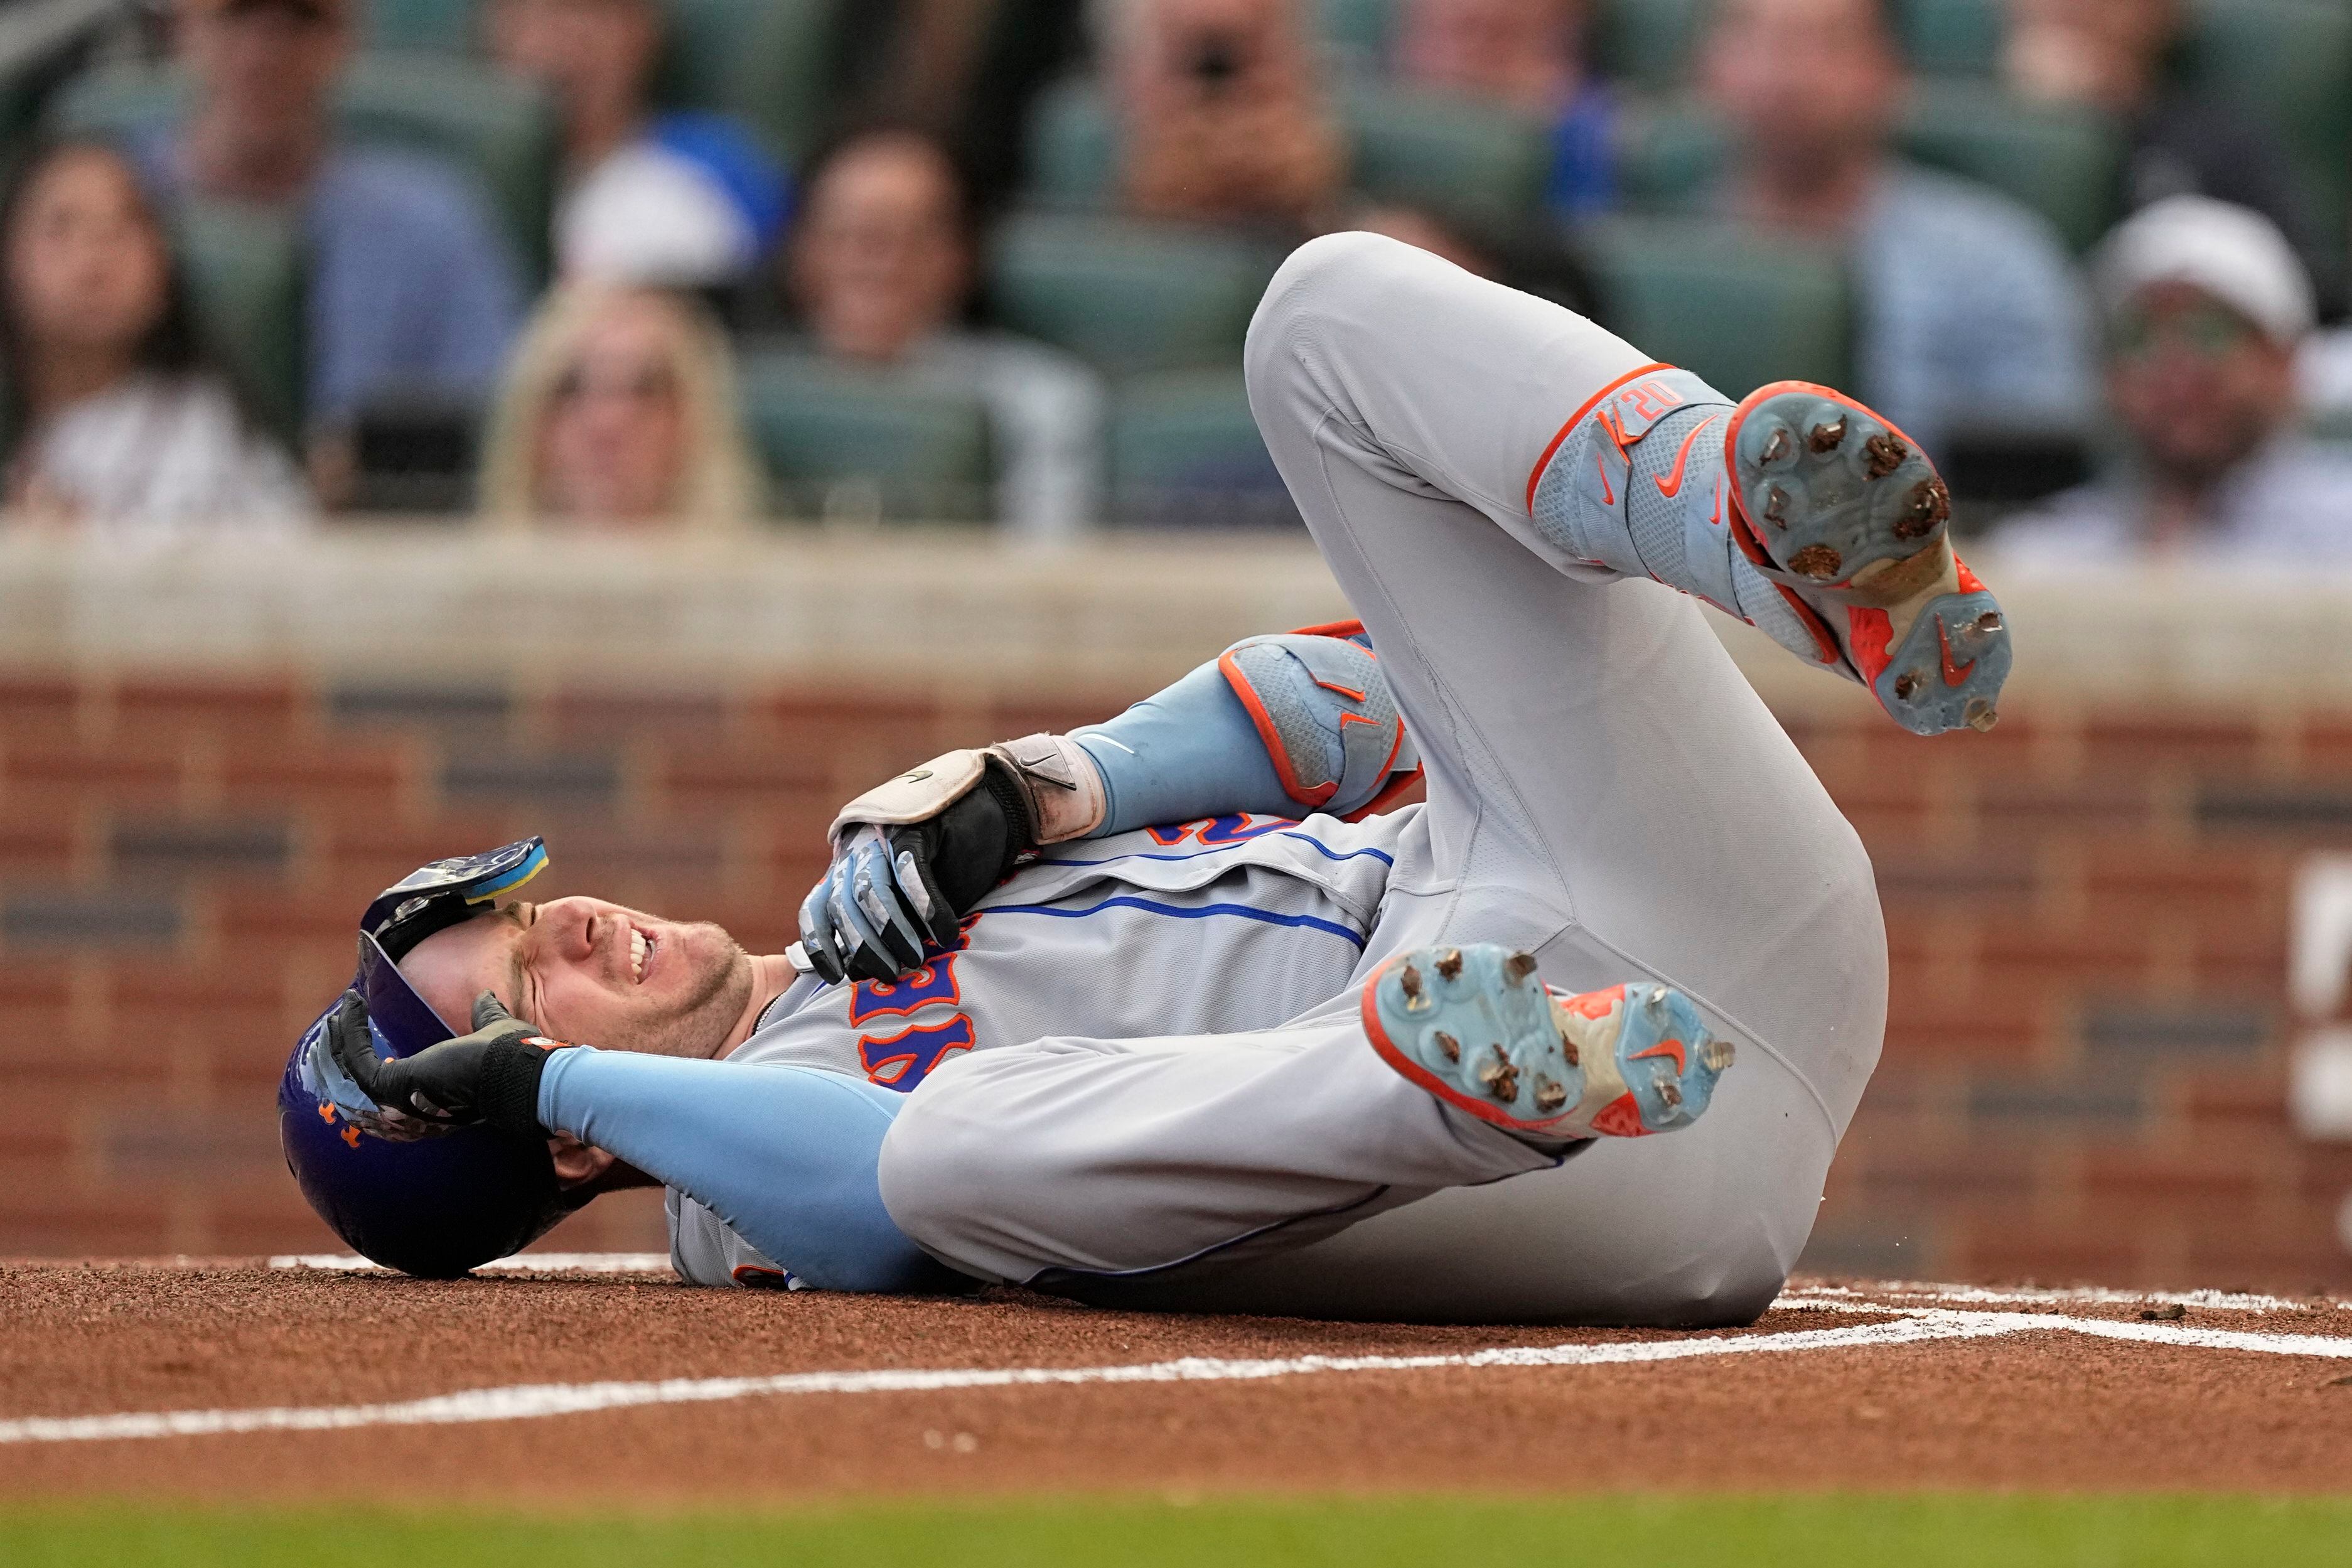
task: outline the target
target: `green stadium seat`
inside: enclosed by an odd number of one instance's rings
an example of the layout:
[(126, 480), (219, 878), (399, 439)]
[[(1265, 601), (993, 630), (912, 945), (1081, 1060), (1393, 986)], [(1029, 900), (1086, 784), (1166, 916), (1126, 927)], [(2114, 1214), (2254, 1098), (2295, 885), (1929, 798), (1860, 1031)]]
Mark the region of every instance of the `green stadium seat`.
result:
[(1838, 249), (1753, 232), (1734, 224), (1697, 218), (1612, 218), (1590, 226), (1583, 239), (1607, 324), (1655, 358), (1693, 370), (1727, 395), (1737, 398), (1769, 381), (1790, 378), (1849, 385), (1853, 313), (1846, 269)]
[(2340, 0), (2199, 0), (2180, 60), (2186, 81), (2272, 125), (2286, 139), (2304, 183), (2311, 194), (2322, 236), (2340, 247), (2352, 205), (2352, 6)]
[(1131, 378), (1116, 388), (1107, 436), (1110, 474), (1110, 516), (1115, 522), (1150, 526), (1297, 526), (1297, 514), (1252, 416), (1241, 372), (1230, 369), (1176, 372)]
[(299, 226), (291, 216), (234, 205), (193, 201), (183, 205), (174, 218), (174, 242), (187, 278), (199, 331), (216, 360), (228, 369), (254, 402), (257, 416), (289, 441), (297, 441), (302, 424), (304, 375), (303, 312), (305, 258)]
[(1040, 93), (1032, 107), (1026, 136), (1026, 195), (1034, 202), (1048, 206), (1079, 209), (1096, 207), (1107, 201), (1117, 174), (1118, 155), (1116, 132), (1096, 80), (1075, 75), (1055, 82)]
[(1601, 0), (1595, 7), (1590, 47), (1601, 73), (1650, 91), (1665, 92), (1682, 86), (1688, 79), (1709, 0)]
[(1530, 214), (1539, 205), (1553, 154), (1544, 126), (1515, 111), (1462, 98), (1385, 89), (1367, 84), (1353, 87), (1341, 95), (1341, 111), (1352, 145), (1351, 182), (1357, 188), (1373, 197), (1430, 207), (1447, 214), (1506, 224)]
[(1897, 0), (1897, 23), (1906, 57), (1914, 69), (1925, 75), (1989, 75), (1999, 70), (2006, 29), (2005, 0)]
[(1373, 66), (1385, 59), (1389, 47), (1394, 9), (1391, 0), (1317, 0), (1316, 17), (1319, 37), (1338, 58), (1350, 63)]
[(1721, 173), (1728, 153), (1727, 135), (1714, 115), (1691, 98), (1677, 98), (1638, 106), (1624, 120), (1619, 140), (1617, 174), (1622, 199), (1635, 211), (1677, 211), (1700, 202)]
[[(442, 156), (476, 175), (504, 224), (530, 278), (545, 277), (558, 147), (553, 118), (544, 97), (473, 61), (427, 54), (362, 56), (343, 79), (339, 119), (352, 139), (402, 146)], [(67, 87), (52, 108), (52, 120), (61, 129), (96, 134), (118, 134), (172, 118), (185, 92), (176, 72), (150, 66), (127, 65), (92, 73)]]
[(834, 87), (847, 30), (858, 21), (853, 0), (669, 0), (671, 44), (658, 87), (665, 103), (726, 111), (735, 115), (768, 141), (773, 152), (795, 165), (813, 150), (834, 107)]
[(979, 397), (911, 389), (886, 373), (847, 366), (794, 351), (754, 351), (742, 363), (741, 394), (749, 431), (774, 481), (774, 510), (784, 515), (904, 521), (982, 521), (991, 514), (994, 469), (988, 411)]
[[(1599, 71), (1649, 93), (1670, 93), (1689, 84), (1713, 0), (1598, 0), (1593, 7), (1589, 48)], [(1901, 44), (1913, 68), (1927, 75), (1989, 74), (1998, 68), (2005, 26), (2004, 0), (1896, 0), (1896, 25)], [(1392, 0), (1323, 0), (1324, 36), (1341, 49), (1353, 52), (1368, 39), (1386, 39)]]
[(1919, 82), (1907, 106), (1901, 134), (1905, 152), (1920, 163), (1965, 175), (2001, 191), (2046, 217), (2077, 252), (2086, 250), (2103, 236), (2119, 215), (2123, 143), (2120, 131), (2107, 117), (2092, 110), (2018, 101), (1990, 83), (1947, 79)]
[[(1432, 206), (1464, 216), (1503, 222), (1531, 211), (1539, 200), (1552, 155), (1544, 127), (1509, 110), (1454, 96), (1402, 90), (1366, 81), (1352, 81), (1339, 93), (1338, 111), (1351, 142), (1351, 183), (1369, 196)], [(1041, 94), (1029, 128), (1029, 195), (1041, 205), (1067, 208), (1099, 207), (1108, 201), (1118, 170), (1118, 132), (1096, 82), (1070, 78)]]
[(1005, 327), (1068, 349), (1107, 369), (1118, 372), (1237, 362), (1251, 313), (1283, 257), (1281, 247), (1213, 230), (1076, 214), (1016, 213), (1001, 225), (989, 252), (985, 294), (992, 317)]
[(476, 44), (475, 20), (478, 0), (368, 0), (364, 8), (365, 37), (368, 47), (398, 51), (435, 50), (460, 54), (470, 50)]
[[(2042, 214), (2077, 251), (2094, 245), (2117, 216), (2122, 145), (2119, 131), (2103, 116), (2068, 107), (2019, 103), (1990, 83), (1947, 78), (1921, 81), (1915, 89), (1900, 131), (1901, 149), (1915, 161), (1982, 182)], [(1619, 176), (1629, 205), (1638, 209), (1670, 212), (1692, 208), (1720, 175), (1728, 149), (1725, 132), (1698, 102), (1685, 97), (1633, 116), (1622, 145)]]
[[(853, 19), (851, 0), (666, 0), (673, 33), (655, 86), (660, 100), (672, 106), (725, 110), (739, 117), (764, 139), (777, 155), (797, 162), (811, 150), (833, 105), (833, 83), (846, 28)], [(484, 0), (370, 0), (367, 34), (373, 48), (469, 55), (480, 47), (478, 16)]]

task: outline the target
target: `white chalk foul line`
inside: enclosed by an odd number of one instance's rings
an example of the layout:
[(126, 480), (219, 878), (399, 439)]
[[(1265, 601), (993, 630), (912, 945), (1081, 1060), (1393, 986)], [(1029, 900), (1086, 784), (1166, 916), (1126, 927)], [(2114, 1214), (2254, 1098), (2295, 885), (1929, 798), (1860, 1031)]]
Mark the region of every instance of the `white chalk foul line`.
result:
[[(591, 1252), (549, 1252), (514, 1255), (482, 1266), (475, 1273), (496, 1275), (531, 1273), (624, 1274), (648, 1273), (669, 1274), (672, 1262), (667, 1253)], [(266, 1260), (269, 1268), (283, 1270), (391, 1272), (357, 1254), (299, 1254), (271, 1256)]]
[[(2271, 1353), (2352, 1359), (2352, 1338), (2275, 1335), (2143, 1323), (2107, 1322), (2053, 1315), (1909, 1309), (1892, 1321), (1834, 1329), (1669, 1341), (1497, 1349), (1463, 1354), (1252, 1359), (1186, 1358), (1157, 1363), (1073, 1368), (876, 1370), (788, 1373), (771, 1376), (516, 1385), (467, 1391), (400, 1403), (152, 1412), (0, 1420), (0, 1444), (115, 1440), (278, 1431), (330, 1431), (388, 1426), (434, 1426), (526, 1419), (654, 1405), (723, 1402), (752, 1397), (918, 1392), (1034, 1386), (1250, 1381), (1348, 1373), (1642, 1364), (1706, 1357), (1863, 1348), (2061, 1331), (2145, 1342)], [(1882, 1310), (1860, 1302), (1831, 1310)]]
[(2270, 1295), (2204, 1289), (2182, 1291), (2144, 1290), (2092, 1287), (1990, 1287), (1899, 1280), (1887, 1280), (1841, 1285), (1796, 1285), (1776, 1306), (1793, 1306), (1842, 1298), (1877, 1302), (1927, 1301), (1949, 1306), (1996, 1304), (2179, 1305), (2206, 1310), (2255, 1312), (2352, 1308), (2352, 1304), (2318, 1298), (2298, 1300)]
[(0, 1443), (79, 1441), (267, 1431), (314, 1431), (382, 1426), (440, 1425), (518, 1419), (656, 1405), (720, 1402), (757, 1396), (944, 1391), (1022, 1386), (1244, 1381), (1330, 1373), (1503, 1367), (1521, 1368), (1643, 1363), (1730, 1354), (1834, 1350), (2013, 1332), (2005, 1315), (1982, 1314), (1983, 1322), (1952, 1326), (1910, 1319), (1843, 1328), (1709, 1339), (1498, 1349), (1464, 1354), (1256, 1359), (1187, 1358), (1158, 1363), (1071, 1368), (878, 1370), (777, 1374), (772, 1376), (523, 1385), (474, 1390), (394, 1404), (162, 1412), (0, 1421)]

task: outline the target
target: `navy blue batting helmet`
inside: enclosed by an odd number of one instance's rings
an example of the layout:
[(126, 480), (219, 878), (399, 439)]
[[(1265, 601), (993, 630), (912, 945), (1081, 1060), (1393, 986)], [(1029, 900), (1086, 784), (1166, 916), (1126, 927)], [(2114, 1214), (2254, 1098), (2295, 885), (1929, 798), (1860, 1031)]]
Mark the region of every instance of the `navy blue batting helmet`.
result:
[[(544, 1233), (576, 1206), (561, 1190), (546, 1142), (477, 1125), (401, 1141), (382, 1136), (380, 1110), (339, 1068), (324, 1042), (331, 1005), (295, 1045), (278, 1089), (282, 1147), (294, 1179), (315, 1211), (355, 1252), (386, 1267), (422, 1277), (451, 1278), (520, 1249)], [(543, 841), (534, 837), (478, 856), (433, 862), (377, 897), (362, 918), (354, 988), (365, 997), (377, 1048), (387, 1058), (412, 1056), (458, 1033), (432, 1009), (401, 974), (395, 963), (425, 937), (482, 911), (545, 867)]]

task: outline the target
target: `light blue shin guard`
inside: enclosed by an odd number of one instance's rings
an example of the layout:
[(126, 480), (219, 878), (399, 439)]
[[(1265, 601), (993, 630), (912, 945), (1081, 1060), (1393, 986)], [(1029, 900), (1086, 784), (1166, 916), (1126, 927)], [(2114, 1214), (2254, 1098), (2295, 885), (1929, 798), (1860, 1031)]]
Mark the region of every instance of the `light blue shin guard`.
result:
[(1530, 491), (1530, 518), (1545, 540), (1583, 563), (1666, 584), (1757, 626), (1809, 663), (1824, 663), (1822, 641), (1741, 551), (1733, 531), (1734, 492), (1723, 453), (1736, 404), (1688, 371), (1663, 368), (1636, 375), (1608, 391), (1563, 437), (1539, 470)]

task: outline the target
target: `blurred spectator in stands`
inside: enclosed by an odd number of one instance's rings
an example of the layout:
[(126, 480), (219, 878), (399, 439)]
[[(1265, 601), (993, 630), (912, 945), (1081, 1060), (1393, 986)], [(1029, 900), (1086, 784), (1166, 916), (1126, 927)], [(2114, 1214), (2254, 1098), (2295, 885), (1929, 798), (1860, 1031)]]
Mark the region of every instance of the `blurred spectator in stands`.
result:
[(760, 509), (762, 484), (743, 435), (732, 357), (722, 332), (699, 307), (672, 294), (642, 289), (575, 282), (551, 291), (522, 337), (493, 414), (480, 488), (481, 510), (497, 526), (670, 527), (710, 535), (740, 531)]
[(1986, 187), (1902, 162), (1890, 143), (1905, 79), (1885, 0), (1721, 0), (1704, 44), (1704, 77), (1712, 101), (1728, 123), (1735, 162), (1721, 210), (1768, 226), (1842, 241), (1850, 247), (1860, 298), (1857, 392), (1932, 449), (1972, 414), (1988, 413), (2009, 425), (2034, 418), (2079, 422), (2093, 401), (2087, 315), (2073, 268), (2057, 236), (2037, 216)]
[(1582, 50), (1589, 9), (1586, 0), (1403, 0), (1395, 61), (1398, 76), (1408, 84), (1470, 97), (1522, 112), (1550, 126), (1554, 157), (1545, 197), (1551, 209), (1571, 216), (1605, 210), (1616, 200), (1614, 144), (1619, 113), (1615, 95), (1587, 66)]
[(1142, 216), (1198, 221), (1259, 224), (1302, 239), (1327, 227), (1348, 174), (1342, 137), (1326, 102), (1303, 15), (1307, 0), (1106, 0), (1105, 75), (1123, 121), (1123, 188), (1129, 206)]
[(288, 456), (261, 434), (201, 348), (188, 297), (162, 226), (133, 171), (115, 151), (94, 143), (68, 143), (37, 153), (20, 172), (0, 209), (0, 264), (5, 266), (5, 297), (0, 303), (0, 373), (13, 402), (7, 502), (33, 518), (79, 524), (113, 538), (165, 538), (207, 526), (243, 531), (289, 531), (310, 513), (311, 502)]
[[(862, 62), (867, 74), (864, 91), (853, 97), (852, 119), (914, 125), (936, 133), (955, 149), (981, 210), (993, 210), (1019, 181), (1030, 106), (1040, 89), (1067, 70), (1084, 53), (1087, 0), (860, 0), (861, 37), (852, 38), (848, 64), (854, 76)], [(883, 22), (867, 35), (868, 16)]]
[(893, 128), (853, 132), (816, 155), (808, 167), (805, 206), (791, 239), (786, 289), (815, 349), (832, 358), (889, 369), (918, 387), (978, 395), (987, 405), (1001, 459), (997, 519), (1017, 531), (1065, 535), (1099, 519), (1105, 392), (1091, 370), (1059, 352), (1008, 334), (975, 331), (961, 324), (973, 287), (974, 239), (966, 186), (954, 159), (938, 141), (913, 131)]
[(2352, 453), (2311, 443), (2296, 435), (2295, 354), (2315, 321), (2312, 284), (2276, 226), (2257, 214), (2200, 196), (2182, 195), (2152, 205), (2120, 226), (2099, 252), (2095, 277), (2106, 327), (2107, 388), (2126, 447), (2116, 471), (2000, 528), (1991, 543), (2007, 560), (2099, 563), (2138, 552), (2212, 554), (2234, 563), (2263, 560), (2289, 567), (2352, 561)]
[(2255, 210), (2268, 217), (2292, 242), (2330, 300), (2339, 285), (2323, 273), (2316, 223), (2284, 142), (2237, 104), (2187, 90), (2170, 69), (2188, 21), (2181, 0), (2010, 0), (2003, 70), (2011, 88), (2026, 98), (2084, 105), (2115, 116), (2128, 138), (2125, 198), (2133, 209), (2177, 194), (2200, 194)]
[(312, 261), (308, 280), (306, 407), (312, 481), (331, 505), (349, 495), (352, 477), (351, 431), (367, 403), (382, 394), (479, 401), (490, 389), (520, 310), (519, 279), (478, 192), (453, 170), (414, 153), (341, 143), (332, 119), (332, 93), (354, 43), (355, 0), (174, 0), (177, 50), (190, 75), (194, 96), (185, 122), (139, 140), (132, 148), (142, 174), (169, 204), (189, 194), (242, 205), (299, 208)]
[(568, 277), (686, 287), (728, 284), (752, 272), (782, 232), (787, 207), (786, 176), (746, 128), (722, 113), (653, 110), (649, 92), (666, 37), (663, 0), (490, 0), (486, 31), (491, 55), (505, 71), (545, 85), (556, 100), (562, 118), (566, 188), (555, 221), (558, 268)]

